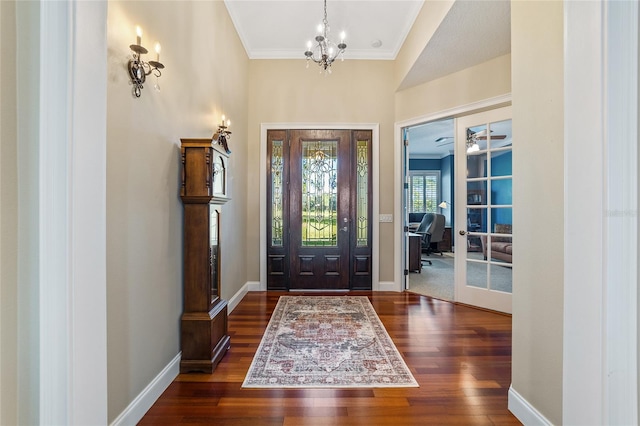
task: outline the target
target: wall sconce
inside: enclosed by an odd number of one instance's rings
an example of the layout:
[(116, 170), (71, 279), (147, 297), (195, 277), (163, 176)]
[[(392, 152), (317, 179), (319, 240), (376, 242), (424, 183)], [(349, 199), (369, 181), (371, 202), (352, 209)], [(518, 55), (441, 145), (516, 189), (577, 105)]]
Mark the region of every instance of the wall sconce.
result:
[(227, 139), (231, 138), (231, 132), (227, 130), (230, 125), (230, 120), (225, 120), (225, 116), (222, 114), (222, 121), (221, 125), (219, 125), (217, 130), (214, 134), (212, 138), (214, 140), (225, 149), (226, 153), (230, 154), (231, 152), (228, 147)]
[[(159, 59), (161, 47), (157, 42), (155, 47), (156, 53), (156, 61), (150, 61), (146, 62), (141, 59), (141, 55), (148, 53), (148, 50), (141, 45), (142, 31), (140, 27), (136, 27), (137, 38), (136, 39), (136, 44), (130, 45), (133, 57), (128, 64), (128, 69), (133, 87), (133, 94), (137, 97), (141, 97), (141, 91), (147, 75), (153, 73), (158, 79), (161, 75), (161, 69), (164, 69), (164, 65), (158, 61)], [(159, 85), (157, 84), (155, 86), (159, 91)]]

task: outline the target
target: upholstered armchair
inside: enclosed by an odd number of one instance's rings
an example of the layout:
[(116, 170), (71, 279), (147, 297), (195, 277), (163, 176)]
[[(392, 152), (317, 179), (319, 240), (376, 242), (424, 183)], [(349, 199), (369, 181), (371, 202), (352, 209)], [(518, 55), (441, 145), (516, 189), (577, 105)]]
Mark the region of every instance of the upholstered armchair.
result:
[[(491, 241), (490, 248), (487, 242), (487, 236), (483, 236), (481, 237), (484, 259), (487, 260), (489, 253), (489, 247), (490, 249), (490, 255), (492, 259), (499, 260), (509, 263), (512, 263), (512, 237), (498, 236), (491, 236)], [(512, 234), (512, 224), (494, 224), (494, 233), (501, 234)]]

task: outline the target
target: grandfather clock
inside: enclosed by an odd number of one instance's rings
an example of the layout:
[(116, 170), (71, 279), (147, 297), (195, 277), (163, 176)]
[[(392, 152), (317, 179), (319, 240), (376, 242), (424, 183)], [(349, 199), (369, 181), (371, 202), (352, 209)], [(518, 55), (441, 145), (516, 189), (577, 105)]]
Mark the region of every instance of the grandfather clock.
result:
[(180, 367), (180, 373), (197, 372), (212, 373), (215, 367), (230, 347), (230, 340), (227, 329), (227, 302), (220, 298), (220, 258), (221, 254), (220, 233), (220, 225), (222, 205), (228, 201), (227, 192), (227, 179), (228, 153), (212, 139), (181, 139), (182, 178), (180, 194), (184, 207), (184, 310), (181, 320), (181, 345), (182, 355)]

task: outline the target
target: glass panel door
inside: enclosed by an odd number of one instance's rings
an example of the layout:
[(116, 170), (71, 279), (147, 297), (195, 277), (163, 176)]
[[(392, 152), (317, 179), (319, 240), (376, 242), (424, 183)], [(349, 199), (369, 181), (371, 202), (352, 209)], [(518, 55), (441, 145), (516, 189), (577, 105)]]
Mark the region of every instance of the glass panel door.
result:
[(510, 107), (507, 107), (457, 119), (457, 150), (466, 154), (457, 156), (458, 169), (466, 172), (462, 179), (457, 179), (456, 204), (456, 216), (466, 218), (466, 221), (457, 221), (456, 268), (456, 301), (504, 312), (511, 312), (512, 275), (512, 139)]
[(337, 166), (337, 150), (338, 140), (312, 141), (301, 140), (302, 154), (301, 158), (302, 180), (301, 184), (302, 190), (302, 198), (301, 243), (303, 247), (314, 246), (333, 247), (337, 246), (338, 231), (337, 202), (337, 183), (338, 179)]

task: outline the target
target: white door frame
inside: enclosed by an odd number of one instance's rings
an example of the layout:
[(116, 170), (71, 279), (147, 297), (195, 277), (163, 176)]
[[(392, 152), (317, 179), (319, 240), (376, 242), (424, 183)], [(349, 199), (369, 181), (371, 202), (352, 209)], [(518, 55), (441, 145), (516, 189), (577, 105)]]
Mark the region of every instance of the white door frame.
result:
[(393, 291), (403, 291), (406, 287), (406, 276), (404, 276), (404, 267), (406, 260), (404, 222), (403, 188), (405, 179), (403, 160), (404, 144), (402, 130), (405, 128), (450, 117), (455, 117), (469, 114), (479, 110), (509, 105), (511, 101), (511, 93), (495, 97), (453, 108), (398, 122), (394, 126), (394, 208), (395, 225), (394, 240), (394, 282)]
[(372, 166), (371, 170), (372, 180), (372, 265), (372, 291), (381, 291), (379, 280), (379, 123), (356, 123), (352, 124), (344, 123), (335, 124), (327, 123), (262, 123), (260, 133), (260, 282), (257, 290), (267, 291), (267, 222), (267, 203), (266, 199), (267, 189), (267, 131), (277, 129), (326, 130), (372, 130)]

